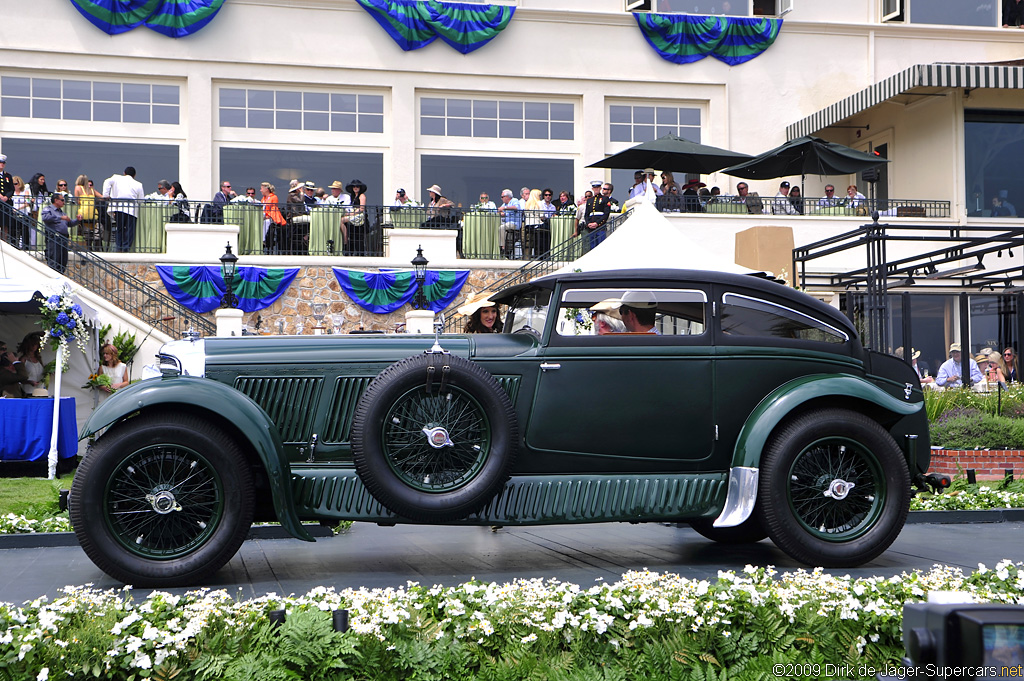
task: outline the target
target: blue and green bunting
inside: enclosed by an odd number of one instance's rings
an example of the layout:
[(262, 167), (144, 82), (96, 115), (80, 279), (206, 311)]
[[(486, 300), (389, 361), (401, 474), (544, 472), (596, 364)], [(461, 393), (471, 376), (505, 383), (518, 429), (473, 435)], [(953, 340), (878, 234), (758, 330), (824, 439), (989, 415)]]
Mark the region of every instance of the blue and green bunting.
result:
[[(418, 289), (414, 271), (384, 270), (374, 273), (334, 267), (333, 271), (342, 290), (360, 307), (376, 314), (387, 314), (395, 311), (412, 301)], [(436, 313), (446, 309), (459, 294), (468, 278), (469, 270), (427, 270), (423, 290), (430, 309)]]
[(110, 35), (120, 34), (142, 25), (169, 37), (180, 38), (193, 34), (207, 25), (223, 6), (225, 0), (70, 0), (77, 10), (93, 24)]
[(444, 2), (436, 0), (356, 0), (381, 26), (404, 51), (419, 49), (439, 38), (464, 55), (484, 46), (506, 28), (513, 16), (515, 8), (510, 6)]
[[(183, 306), (197, 313), (209, 312), (219, 307), (226, 288), (219, 266), (182, 266), (160, 265), (156, 269), (168, 293)], [(254, 312), (268, 307), (284, 294), (298, 273), (299, 268), (267, 268), (251, 266), (239, 266), (233, 292), (239, 300), (238, 308), (246, 312)]]
[(782, 24), (782, 18), (758, 18), (646, 13), (634, 13), (634, 17), (646, 40), (663, 59), (679, 64), (691, 63), (712, 56), (730, 65), (738, 65), (757, 57), (771, 46), (777, 37)]

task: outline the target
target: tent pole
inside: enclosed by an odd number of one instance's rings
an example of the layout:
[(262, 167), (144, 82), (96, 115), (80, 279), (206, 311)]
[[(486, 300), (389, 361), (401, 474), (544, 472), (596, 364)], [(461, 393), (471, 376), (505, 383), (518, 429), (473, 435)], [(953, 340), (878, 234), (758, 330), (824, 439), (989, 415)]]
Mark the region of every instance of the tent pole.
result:
[(62, 343), (58, 348), (54, 382), (55, 386), (50, 445), (48, 456), (48, 478), (52, 480), (56, 478), (56, 472), (58, 456), (57, 444), (58, 438), (58, 433), (59, 411), (61, 395), (61, 383), (62, 369), (64, 361), (65, 346)]

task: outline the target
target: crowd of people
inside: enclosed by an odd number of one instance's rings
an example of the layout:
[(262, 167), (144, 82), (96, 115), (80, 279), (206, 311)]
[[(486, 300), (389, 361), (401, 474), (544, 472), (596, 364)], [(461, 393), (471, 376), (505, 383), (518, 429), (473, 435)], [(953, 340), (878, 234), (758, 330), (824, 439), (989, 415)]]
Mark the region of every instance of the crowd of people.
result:
[[(1008, 346), (1000, 353), (989, 347), (982, 348), (973, 358), (968, 359), (971, 386), (985, 388), (999, 385), (1003, 387), (1010, 383), (1019, 381), (1016, 350), (1012, 347)], [(962, 347), (960, 343), (954, 342), (949, 346), (948, 359), (941, 364), (936, 374), (932, 376), (928, 365), (919, 361), (921, 351), (911, 349), (911, 363), (923, 385), (937, 389), (963, 387), (963, 366)], [(903, 348), (897, 348), (896, 355), (903, 358)]]

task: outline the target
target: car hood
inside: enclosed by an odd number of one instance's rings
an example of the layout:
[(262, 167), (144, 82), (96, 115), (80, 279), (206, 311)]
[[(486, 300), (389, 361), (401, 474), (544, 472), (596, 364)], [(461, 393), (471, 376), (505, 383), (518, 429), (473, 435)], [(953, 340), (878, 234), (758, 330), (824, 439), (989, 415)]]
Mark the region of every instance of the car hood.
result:
[[(394, 361), (429, 350), (434, 344), (435, 338), (431, 335), (386, 334), (380, 335), (270, 336), (219, 337), (204, 339), (206, 367), (247, 365), (252, 366)], [(479, 334), (475, 335), (447, 335), (440, 338), (441, 347), (452, 354), (472, 359), (513, 357), (531, 353), (537, 347), (537, 341), (527, 334)]]

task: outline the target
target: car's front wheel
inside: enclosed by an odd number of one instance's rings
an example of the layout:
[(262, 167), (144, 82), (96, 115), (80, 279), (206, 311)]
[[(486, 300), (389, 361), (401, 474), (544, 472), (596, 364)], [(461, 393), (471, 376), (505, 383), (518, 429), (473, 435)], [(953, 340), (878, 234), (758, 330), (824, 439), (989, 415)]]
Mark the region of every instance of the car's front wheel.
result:
[(793, 558), (810, 565), (828, 567), (848, 567), (862, 564), (878, 556), (890, 546), (902, 529), (909, 509), (910, 477), (903, 455), (893, 438), (878, 424), (861, 413), (835, 408), (818, 410), (801, 415), (781, 427), (769, 443), (762, 458), (759, 482), (759, 506), (764, 512), (763, 521), (768, 534), (776, 545)]
[(70, 495), (70, 517), (79, 542), (91, 560), (107, 574), (123, 582), (139, 586), (168, 587), (198, 583), (222, 567), (235, 554), (248, 533), (254, 513), (254, 490), (249, 466), (235, 442), (211, 424), (188, 415), (151, 415), (132, 417), (102, 436), (84, 459), (75, 476)]

